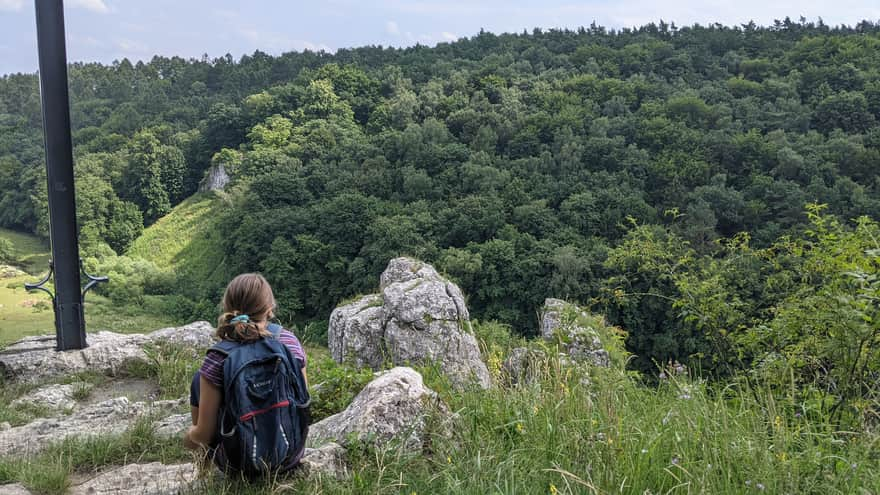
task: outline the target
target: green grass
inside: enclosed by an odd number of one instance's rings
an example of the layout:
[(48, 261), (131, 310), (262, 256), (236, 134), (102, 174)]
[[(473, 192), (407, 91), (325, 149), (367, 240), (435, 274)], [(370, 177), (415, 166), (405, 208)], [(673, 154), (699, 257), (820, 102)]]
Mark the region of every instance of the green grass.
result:
[[(3, 279), (0, 288), (0, 345), (8, 344), (26, 336), (39, 335), (54, 335), (54, 317), (49, 296), (41, 292), (28, 293), (23, 287), (23, 283), (33, 281), (30, 277), (19, 277), (10, 279)], [(85, 312), (87, 332), (106, 330), (123, 333), (143, 333), (180, 324), (174, 318), (167, 316), (161, 302), (161, 296), (145, 296), (145, 305), (137, 307), (120, 307), (104, 297), (91, 293), (87, 297)], [(47, 304), (38, 306), (41, 301)], [(15, 288), (9, 288), (13, 283)]]
[(18, 260), (17, 266), (31, 275), (45, 274), (48, 269), (48, 262), (51, 256), (49, 244), (35, 235), (0, 228), (0, 239), (4, 239), (8, 240), (12, 243), (15, 255)]
[(51, 306), (51, 301), (47, 295), (41, 292), (28, 293), (22, 285), (27, 282), (36, 282), (37, 278), (29, 275), (6, 279), (0, 279), (0, 344), (12, 342), (24, 336), (43, 334), (54, 334), (54, 316)]
[[(869, 428), (857, 431), (839, 431), (826, 420), (802, 414), (805, 406), (741, 384), (713, 385), (670, 369), (658, 386), (646, 386), (625, 373), (620, 364), (606, 370), (564, 366), (552, 355), (537, 369), (537, 380), (526, 385), (462, 391), (454, 390), (436, 367), (422, 369), (427, 384), (437, 392), (455, 414), (450, 431), (442, 427), (444, 416), (435, 412), (430, 415), (428, 432), (420, 452), (408, 454), (392, 446), (380, 449), (358, 444), (348, 451), (352, 477), (348, 481), (290, 478), (251, 483), (234, 480), (210, 480), (198, 493), (272, 494), (277, 493), (402, 494), (452, 493), (457, 494), (647, 494), (729, 494), (776, 493), (857, 494), (880, 493), (880, 436)], [(174, 462), (191, 459), (177, 441), (156, 440), (146, 420), (124, 435), (93, 440), (70, 440), (30, 459), (0, 459), (0, 482), (16, 480), (43, 493), (62, 493), (72, 472), (91, 472), (108, 465), (156, 460)], [(310, 384), (324, 383), (325, 392), (314, 394), (313, 400), (334, 405), (322, 414), (342, 409), (369, 376), (369, 372), (356, 372), (329, 360), (326, 349), (308, 348)], [(177, 397), (187, 390), (191, 374), (202, 356), (165, 346), (152, 349), (153, 363), (139, 372), (157, 380), (164, 396)], [(504, 326), (489, 322), (475, 325), (483, 346), (497, 351), (523, 343), (509, 337)], [(584, 373), (589, 374), (590, 385), (583, 384)]]
[(221, 286), (228, 280), (223, 254), (216, 247), (221, 244), (221, 234), (217, 229), (217, 219), (226, 206), (223, 199), (214, 192), (193, 195), (178, 205), (168, 214), (146, 229), (132, 245), (126, 254), (131, 257), (140, 258), (154, 262), (161, 270), (173, 271), (185, 279)]
[[(12, 241), (18, 258), (23, 261), (19, 267), (29, 274), (0, 280), (0, 347), (26, 336), (54, 334), (54, 317), (49, 296), (39, 291), (28, 293), (24, 288), (25, 283), (37, 282), (46, 272), (50, 255), (48, 248), (39, 237), (0, 228), (0, 237)], [(146, 296), (144, 305), (139, 306), (122, 307), (92, 292), (86, 298), (85, 312), (87, 331), (109, 330), (124, 333), (139, 333), (176, 325), (181, 323), (166, 315), (161, 296)], [(51, 281), (46, 288), (53, 288)]]

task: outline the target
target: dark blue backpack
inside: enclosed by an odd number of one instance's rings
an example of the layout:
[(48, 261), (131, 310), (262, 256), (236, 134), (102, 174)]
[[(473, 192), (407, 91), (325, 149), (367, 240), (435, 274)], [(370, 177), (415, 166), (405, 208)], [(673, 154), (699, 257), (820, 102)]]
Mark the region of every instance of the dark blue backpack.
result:
[(236, 471), (249, 476), (264, 475), (272, 472), (288, 470), (296, 465), (303, 451), (308, 431), (310, 398), (300, 363), (277, 338), (281, 329), (280, 325), (270, 324), (268, 328), (274, 337), (246, 343), (223, 341), (210, 348), (226, 355), (223, 367), (224, 380), (223, 401), (219, 415), (219, 441), (224, 453), (215, 460), (222, 469)]

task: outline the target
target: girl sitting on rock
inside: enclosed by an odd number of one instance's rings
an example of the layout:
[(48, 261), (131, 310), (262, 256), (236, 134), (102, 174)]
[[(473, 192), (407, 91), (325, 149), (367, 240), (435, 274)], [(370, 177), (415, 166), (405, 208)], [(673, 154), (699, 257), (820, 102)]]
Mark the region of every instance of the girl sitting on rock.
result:
[(184, 436), (185, 445), (190, 449), (206, 448), (208, 455), (221, 469), (256, 475), (286, 470), (295, 466), (302, 456), (308, 425), (308, 394), (305, 375), (306, 355), (298, 339), (290, 331), (268, 321), (274, 317), (275, 302), (271, 286), (260, 274), (249, 273), (237, 276), (228, 284), (222, 300), (223, 312), (219, 318), (217, 335), (221, 341), (208, 351), (203, 364), (193, 378), (190, 394), (193, 425)]

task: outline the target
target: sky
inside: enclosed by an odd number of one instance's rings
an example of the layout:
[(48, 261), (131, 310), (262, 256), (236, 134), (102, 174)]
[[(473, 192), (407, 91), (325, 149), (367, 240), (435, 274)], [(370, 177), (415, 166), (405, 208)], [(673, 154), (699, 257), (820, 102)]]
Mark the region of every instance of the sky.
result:
[[(65, 14), (68, 61), (112, 63), (123, 58), (148, 61), (155, 55), (191, 57), (232, 55), (236, 58), (259, 50), (273, 54), (307, 49), (333, 51), (339, 48), (372, 45), (395, 46), (432, 45), (474, 35), (482, 28), (493, 33), (530, 31), (534, 28), (575, 28), (595, 22), (608, 28), (632, 27), (663, 19), (679, 26), (719, 22), (728, 25), (752, 22), (767, 26), (776, 19), (805, 17), (810, 20), (823, 19), (827, 25), (854, 24), (862, 20), (880, 21), (880, 0), (743, 0), (733, 1), (711, 0), (550, 0), (534, 1), (512, 0), (325, 0), (306, 2), (287, 0), (65, 0)], [(38, 64), (33, 0), (0, 0), (0, 74), (36, 71)]]

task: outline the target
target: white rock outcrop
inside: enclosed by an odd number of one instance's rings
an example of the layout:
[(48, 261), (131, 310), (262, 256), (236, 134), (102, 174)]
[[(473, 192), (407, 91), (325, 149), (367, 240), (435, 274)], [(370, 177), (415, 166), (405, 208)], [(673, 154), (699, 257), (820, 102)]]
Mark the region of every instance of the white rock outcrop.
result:
[(328, 333), (329, 346), (335, 360), (378, 369), (385, 363), (397, 365), (422, 364), (437, 364), (456, 385), (465, 386), (474, 382), (482, 388), (491, 387), (491, 377), (481, 357), (477, 341), (471, 332), (469, 315), (461, 289), (439, 275), (431, 265), (407, 258), (392, 259), (380, 279), (380, 294), (366, 296), (353, 303), (336, 308), (331, 315)]
[(217, 164), (213, 165), (206, 171), (205, 175), (199, 185), (198, 191), (202, 192), (222, 190), (228, 185), (231, 179), (225, 167), (221, 162)]
[(209, 347), (215, 340), (214, 336), (215, 330), (211, 324), (205, 321), (198, 321), (185, 326), (158, 330), (149, 334), (123, 334), (106, 331), (87, 334), (88, 347), (84, 349), (59, 352), (55, 350), (55, 336), (28, 337), (13, 344), (0, 353), (0, 371), (6, 379), (27, 382), (36, 382), (48, 378), (63, 376), (89, 371), (111, 375), (116, 375), (127, 366), (133, 363), (147, 364), (149, 360), (143, 346), (149, 344), (168, 343), (184, 346), (202, 348)]
[(13, 484), (8, 484), (0, 485), (0, 495), (31, 495), (31, 492), (18, 482)]

